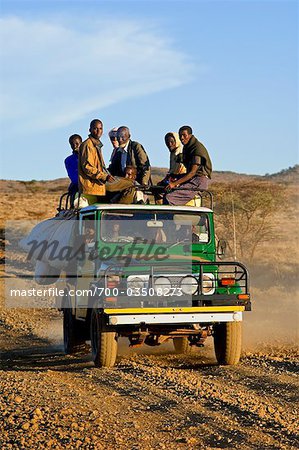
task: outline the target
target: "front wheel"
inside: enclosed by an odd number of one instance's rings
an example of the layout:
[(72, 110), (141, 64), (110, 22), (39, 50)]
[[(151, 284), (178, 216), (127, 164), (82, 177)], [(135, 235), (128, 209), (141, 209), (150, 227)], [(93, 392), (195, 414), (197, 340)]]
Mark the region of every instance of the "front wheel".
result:
[(214, 337), (214, 345), (215, 353), (217, 361), (220, 365), (234, 365), (238, 364), (241, 355), (242, 337), (242, 322), (228, 322), (224, 323), (215, 324), (213, 333)]
[(179, 337), (173, 338), (173, 342), (176, 354), (189, 354), (192, 352), (192, 348), (190, 345), (190, 343), (187, 336), (183, 337)]
[(118, 346), (116, 333), (112, 331), (103, 331), (102, 320), (101, 316), (97, 310), (93, 310), (91, 317), (91, 340), (92, 356), (94, 363), (96, 367), (101, 367), (112, 368), (115, 363), (117, 355), (117, 350)]

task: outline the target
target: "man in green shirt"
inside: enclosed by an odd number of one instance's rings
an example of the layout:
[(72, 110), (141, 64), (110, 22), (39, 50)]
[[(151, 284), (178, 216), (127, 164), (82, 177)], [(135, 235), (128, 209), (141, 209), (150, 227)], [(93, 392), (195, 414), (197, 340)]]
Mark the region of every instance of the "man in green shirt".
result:
[(194, 135), (190, 126), (182, 126), (179, 130), (179, 137), (183, 145), (183, 163), (186, 168), (186, 173), (175, 181), (171, 181), (166, 188), (168, 192), (164, 198), (164, 203), (174, 205), (183, 205), (189, 202), (195, 195), (196, 191), (207, 190), (212, 171), (212, 164), (207, 150), (202, 143), (198, 141)]

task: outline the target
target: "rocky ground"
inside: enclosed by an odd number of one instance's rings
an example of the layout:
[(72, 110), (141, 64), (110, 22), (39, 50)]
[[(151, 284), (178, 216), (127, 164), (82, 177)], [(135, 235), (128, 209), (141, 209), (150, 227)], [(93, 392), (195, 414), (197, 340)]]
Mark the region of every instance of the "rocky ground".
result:
[(40, 448), (71, 449), (81, 448), (94, 449), (212, 449), (216, 448), (235, 449), (297, 449), (299, 444), (297, 431), (298, 355), (294, 348), (283, 345), (254, 352), (245, 352), (239, 365), (235, 367), (220, 367), (216, 365), (211, 343), (187, 356), (174, 354), (171, 343), (156, 350), (150, 354), (141, 349), (137, 352), (129, 349), (125, 342), (121, 341), (118, 362), (114, 369), (95, 369), (88, 351), (71, 357), (64, 355), (62, 348), (62, 329), (60, 312), (52, 310), (10, 310), (0, 310), (1, 353), (0, 390), (0, 449)]

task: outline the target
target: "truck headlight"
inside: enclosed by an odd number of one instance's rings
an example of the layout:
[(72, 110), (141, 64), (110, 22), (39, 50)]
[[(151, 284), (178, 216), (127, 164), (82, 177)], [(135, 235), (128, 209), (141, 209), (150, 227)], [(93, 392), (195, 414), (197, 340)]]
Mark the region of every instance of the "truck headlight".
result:
[(186, 295), (193, 295), (197, 292), (198, 288), (198, 282), (196, 278), (190, 275), (183, 277), (181, 281), (181, 286), (182, 292)]
[(158, 293), (158, 295), (166, 295), (170, 293), (171, 286), (171, 282), (170, 281), (167, 277), (161, 276), (156, 278), (155, 278), (153, 282), (153, 286), (156, 293)]
[(202, 293), (208, 295), (210, 295), (214, 293), (215, 289), (215, 279), (213, 273), (203, 274), (202, 289)]
[(137, 277), (133, 277), (133, 278), (128, 279), (127, 283), (127, 287), (128, 289), (132, 289), (133, 293), (135, 290), (137, 291), (143, 288), (144, 286), (144, 282), (141, 278)]

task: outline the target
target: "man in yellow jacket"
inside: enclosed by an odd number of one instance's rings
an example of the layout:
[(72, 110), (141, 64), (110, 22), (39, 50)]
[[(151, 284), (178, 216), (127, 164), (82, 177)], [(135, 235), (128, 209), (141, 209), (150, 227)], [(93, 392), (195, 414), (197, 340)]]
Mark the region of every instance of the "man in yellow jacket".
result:
[(117, 202), (131, 204), (133, 201), (135, 191), (132, 180), (124, 178), (116, 178), (109, 174), (106, 168), (102, 153), (102, 143), (100, 139), (103, 133), (103, 123), (100, 119), (95, 119), (90, 122), (89, 136), (81, 145), (79, 151), (78, 174), (79, 172), (79, 191), (88, 201), (91, 204), (102, 201), (107, 192), (116, 193), (121, 193)]

